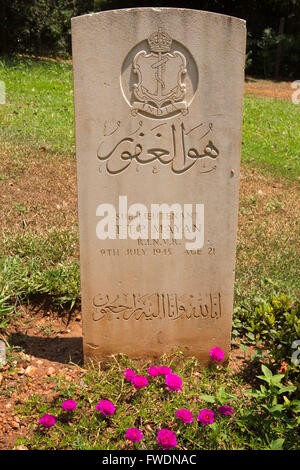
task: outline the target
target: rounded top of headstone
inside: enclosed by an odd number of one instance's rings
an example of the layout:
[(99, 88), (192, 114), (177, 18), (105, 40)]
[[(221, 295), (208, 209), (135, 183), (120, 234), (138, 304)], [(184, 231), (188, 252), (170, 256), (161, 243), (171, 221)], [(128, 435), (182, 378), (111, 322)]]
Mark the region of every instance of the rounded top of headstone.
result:
[(71, 18), (71, 23), (75, 23), (78, 21), (83, 21), (90, 18), (100, 18), (112, 15), (116, 16), (129, 14), (138, 14), (142, 15), (157, 14), (164, 14), (168, 15), (173, 14), (189, 15), (193, 15), (202, 16), (206, 18), (217, 18), (222, 21), (228, 23), (234, 22), (235, 23), (242, 23), (245, 27), (246, 23), (245, 20), (234, 16), (203, 10), (199, 10), (187, 8), (165, 7), (134, 7), (132, 8), (123, 8), (119, 9), (105, 10), (98, 12), (88, 13), (78, 16)]

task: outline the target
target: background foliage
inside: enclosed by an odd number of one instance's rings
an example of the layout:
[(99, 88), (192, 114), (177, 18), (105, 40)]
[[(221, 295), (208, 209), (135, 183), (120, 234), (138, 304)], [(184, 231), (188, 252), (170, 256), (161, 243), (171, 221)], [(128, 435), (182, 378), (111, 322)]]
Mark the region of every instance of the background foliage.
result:
[(177, 0), (44, 0), (0, 0), (1, 35), (0, 40), (0, 54), (7, 54), (16, 53), (67, 58), (71, 56), (71, 42), (70, 19), (74, 16), (97, 11), (122, 8), (156, 6), (181, 7), (217, 12), (242, 18), (247, 21), (248, 36), (247, 53), (247, 73), (268, 78), (277, 78), (298, 79), (300, 74), (300, 62), (299, 58), (300, 42), (299, 24), (300, 20), (300, 0), (249, 0), (248, 2), (216, 0), (187, 0), (184, 4)]

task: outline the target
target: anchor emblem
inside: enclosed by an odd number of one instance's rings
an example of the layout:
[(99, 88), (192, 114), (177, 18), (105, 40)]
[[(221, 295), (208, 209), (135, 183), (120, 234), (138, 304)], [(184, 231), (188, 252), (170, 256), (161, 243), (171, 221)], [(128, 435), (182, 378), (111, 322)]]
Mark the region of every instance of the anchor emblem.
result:
[(134, 84), (133, 89), (133, 95), (135, 100), (132, 104), (132, 114), (136, 115), (137, 113), (148, 114), (163, 118), (169, 115), (180, 113), (184, 114), (188, 113), (187, 104), (185, 100), (186, 89), (184, 83), (183, 78), (186, 73), (186, 60), (184, 55), (178, 51), (171, 52), (172, 38), (160, 28), (157, 32), (154, 33), (147, 39), (150, 50), (150, 54), (144, 50), (137, 53), (133, 60), (133, 71), (138, 77), (138, 83)]

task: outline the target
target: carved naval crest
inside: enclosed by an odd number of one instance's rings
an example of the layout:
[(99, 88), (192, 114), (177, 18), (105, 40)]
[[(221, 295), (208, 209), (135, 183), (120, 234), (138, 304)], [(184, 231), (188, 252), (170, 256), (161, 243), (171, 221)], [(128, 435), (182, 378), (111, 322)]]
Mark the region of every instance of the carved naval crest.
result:
[(184, 82), (184, 78), (186, 73), (186, 58), (181, 52), (177, 51), (171, 52), (172, 38), (160, 29), (147, 39), (150, 50), (150, 54), (143, 50), (137, 53), (133, 60), (132, 69), (138, 78), (138, 83), (134, 84), (133, 89), (134, 100), (132, 104), (132, 114), (141, 113), (165, 118), (166, 116), (179, 113), (186, 114), (188, 111), (187, 103), (185, 99), (186, 89)]

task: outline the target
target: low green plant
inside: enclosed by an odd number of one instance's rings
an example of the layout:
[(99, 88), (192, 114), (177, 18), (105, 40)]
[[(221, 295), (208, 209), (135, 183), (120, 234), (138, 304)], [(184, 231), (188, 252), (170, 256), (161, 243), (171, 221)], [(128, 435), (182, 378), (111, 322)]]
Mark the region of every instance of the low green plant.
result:
[[(55, 383), (53, 400), (46, 403), (42, 396), (32, 396), (25, 402), (17, 406), (16, 411), (31, 418), (30, 432), (27, 437), (19, 438), (16, 445), (23, 444), (29, 449), (92, 449), (96, 450), (133, 449), (137, 448), (145, 450), (158, 449), (157, 437), (159, 429), (169, 429), (175, 434), (177, 441), (176, 449), (280, 449), (294, 449), (296, 444), (294, 437), (299, 409), (299, 403), (295, 400), (288, 400), (295, 387), (283, 385), (283, 374), (274, 374), (264, 366), (261, 378), (266, 384), (257, 389), (247, 391), (241, 378), (222, 366), (200, 368), (196, 359), (184, 359), (180, 351), (159, 359), (162, 365), (169, 367), (182, 378), (182, 388), (178, 391), (167, 390), (165, 376), (148, 376), (150, 363), (137, 363), (124, 356), (112, 356), (111, 360), (103, 366), (91, 364), (82, 371), (82, 378), (78, 384), (59, 375), (46, 379)], [(144, 388), (136, 389), (124, 373), (127, 368), (148, 378), (148, 383)], [(128, 428), (137, 428), (142, 431), (143, 439), (136, 444), (129, 443), (124, 436)], [(110, 415), (102, 415), (97, 406), (103, 400), (108, 400), (113, 411)], [(193, 417), (193, 421), (187, 422), (181, 421), (176, 415), (177, 410), (189, 410)], [(75, 401), (76, 409), (66, 415), (62, 405), (69, 400)], [(39, 421), (46, 414), (52, 416), (52, 425), (46, 429)], [(208, 410), (212, 419), (204, 425), (199, 416), (202, 410)]]
[(6, 294), (7, 293), (3, 287), (0, 293), (0, 333), (1, 335), (1, 330), (5, 330), (11, 319), (12, 316), (15, 312), (14, 304), (13, 306), (10, 302), (11, 296)]
[[(281, 450), (285, 442), (288, 447), (294, 439), (294, 433), (299, 423), (300, 401), (296, 399), (291, 398), (297, 387), (293, 385), (286, 385), (282, 382), (286, 379), (284, 374), (274, 374), (266, 365), (261, 365), (262, 374), (256, 377), (265, 382), (264, 386), (261, 384), (258, 389), (252, 389), (248, 390), (248, 395), (253, 398), (251, 411), (246, 413), (245, 417), (248, 424), (253, 427), (259, 426), (266, 439), (269, 444), (267, 448), (271, 450)], [(280, 437), (284, 433), (284, 438)]]
[(3, 275), (0, 279), (0, 312), (5, 309), (5, 319), (11, 310), (11, 306), (17, 301), (28, 301), (33, 295), (40, 295), (51, 296), (51, 302), (72, 308), (80, 298), (79, 263), (77, 257), (73, 257), (77, 247), (77, 233), (69, 231), (60, 231), (53, 229), (43, 236), (28, 231), (22, 236), (18, 234), (14, 237), (3, 237), (0, 241), (0, 248), (3, 248), (0, 260), (0, 270)]
[(297, 400), (289, 401), (285, 395), (283, 396), (284, 402), (279, 404), (280, 399), (280, 395), (285, 394), (289, 394), (295, 391), (296, 387), (292, 385), (285, 385), (281, 382), (284, 378), (284, 374), (273, 374), (271, 370), (266, 366), (262, 364), (261, 368), (263, 375), (256, 376), (260, 379), (266, 382), (266, 385), (260, 385), (260, 390), (251, 390), (247, 392), (260, 403), (261, 403), (261, 407), (269, 413), (273, 413), (277, 416), (287, 409), (293, 408), (295, 405), (295, 411), (300, 412), (299, 404), (300, 406), (300, 401)]
[(238, 322), (238, 327), (243, 331), (248, 342), (256, 344), (259, 343), (263, 345), (264, 349), (268, 351), (271, 361), (271, 367), (275, 370), (284, 370), (286, 377), (295, 382), (296, 385), (299, 389), (299, 365), (293, 361), (293, 354), (295, 351), (292, 346), (300, 339), (300, 305), (294, 302), (284, 294), (278, 297), (274, 296), (268, 301), (259, 300), (261, 301), (251, 309), (238, 309), (236, 322)]

